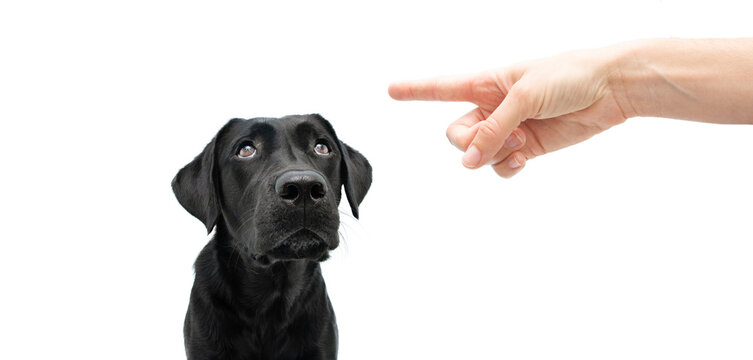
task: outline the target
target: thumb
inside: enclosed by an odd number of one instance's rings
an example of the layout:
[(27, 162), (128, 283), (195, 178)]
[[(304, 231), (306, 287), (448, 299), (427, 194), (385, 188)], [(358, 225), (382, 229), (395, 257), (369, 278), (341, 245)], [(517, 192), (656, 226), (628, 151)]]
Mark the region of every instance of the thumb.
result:
[(473, 169), (480, 167), (490, 162), (493, 156), (499, 152), (507, 138), (518, 125), (533, 115), (528, 104), (532, 103), (528, 98), (522, 95), (520, 90), (516, 90), (516, 87), (512, 87), (511, 90), (501, 103), (487, 119), (477, 124), (477, 132), (469, 147), (463, 156), (462, 161), (464, 166)]

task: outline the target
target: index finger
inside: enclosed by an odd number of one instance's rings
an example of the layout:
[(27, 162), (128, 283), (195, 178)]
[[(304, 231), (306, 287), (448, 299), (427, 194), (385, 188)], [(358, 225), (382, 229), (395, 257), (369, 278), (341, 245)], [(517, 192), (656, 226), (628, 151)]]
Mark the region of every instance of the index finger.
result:
[(428, 100), (451, 101), (473, 101), (473, 86), (478, 76), (456, 76), (452, 77), (444, 77), (421, 80), (394, 82), (388, 88), (389, 95), (396, 100)]

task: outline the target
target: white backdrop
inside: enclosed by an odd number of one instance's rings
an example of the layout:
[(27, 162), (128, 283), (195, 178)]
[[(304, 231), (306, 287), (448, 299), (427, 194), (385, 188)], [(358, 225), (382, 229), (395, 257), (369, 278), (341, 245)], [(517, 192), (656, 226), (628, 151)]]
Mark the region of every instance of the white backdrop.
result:
[(460, 166), (461, 154), (444, 139), (446, 125), (473, 107), (465, 103), (398, 103), (387, 97), (387, 85), (394, 80), (473, 72), (573, 49), (598, 47), (635, 38), (752, 36), (751, 6), (741, 1), (628, 1), (619, 3), (603, 1), (465, 1), (451, 6), (435, 1), (395, 1), (330, 3), (142, 1), (7, 1), (0, 4), (0, 151), (3, 173), (0, 197), (3, 239), (0, 243), (0, 359), (182, 359), (182, 324), (193, 279), (192, 262), (207, 240), (202, 224), (179, 206), (169, 187), (175, 172), (194, 157), (229, 118), (318, 112), (332, 121), (340, 137), (364, 153), (374, 167), (374, 183), (361, 208), (361, 221), (344, 219), (345, 242), (322, 267), (340, 327), (340, 359), (749, 359), (753, 357), (753, 126), (721, 126), (650, 118), (633, 119), (584, 143), (529, 162), (525, 170), (510, 181), (497, 178), (491, 169), (471, 171)]

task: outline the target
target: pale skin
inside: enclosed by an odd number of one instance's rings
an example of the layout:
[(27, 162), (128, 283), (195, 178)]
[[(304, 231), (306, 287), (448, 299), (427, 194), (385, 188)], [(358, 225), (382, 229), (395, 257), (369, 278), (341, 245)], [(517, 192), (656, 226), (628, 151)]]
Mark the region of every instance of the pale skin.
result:
[(463, 165), (474, 170), (489, 164), (500, 177), (509, 178), (522, 170), (528, 160), (583, 141), (632, 117), (662, 117), (722, 124), (753, 124), (753, 38), (736, 39), (663, 39), (635, 41), (600, 49), (576, 51), (472, 75), (392, 83), (389, 88), (390, 96), (398, 100), (464, 101), (476, 104), (476, 108), (448, 126), (447, 135), (450, 142), (463, 152)]

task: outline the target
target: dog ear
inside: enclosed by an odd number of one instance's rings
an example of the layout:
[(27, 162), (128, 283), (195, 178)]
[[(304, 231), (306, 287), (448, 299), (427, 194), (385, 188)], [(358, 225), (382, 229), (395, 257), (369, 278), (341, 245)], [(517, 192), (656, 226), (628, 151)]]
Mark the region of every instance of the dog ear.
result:
[(342, 155), (341, 172), (341, 176), (344, 180), (345, 192), (351, 208), (352, 213), (355, 218), (359, 218), (359, 211), (358, 207), (363, 200), (370, 187), (372, 180), (372, 167), (364, 156), (353, 148), (338, 140), (338, 146)]
[(199, 219), (205, 224), (208, 233), (210, 233), (218, 220), (219, 210), (219, 202), (214, 179), (214, 158), (216, 137), (214, 138), (196, 158), (180, 170), (172, 181), (172, 188), (176, 197), (181, 205), (192, 215)]
[(363, 200), (372, 182), (372, 170), (371, 166), (364, 156), (354, 149), (341, 141), (339, 139), (331, 124), (319, 114), (310, 114), (309, 116), (319, 120), (327, 129), (332, 135), (337, 143), (337, 147), (341, 155), (341, 178), (345, 188), (346, 196), (350, 205), (352, 214), (355, 218), (359, 218), (359, 212), (358, 207)]

